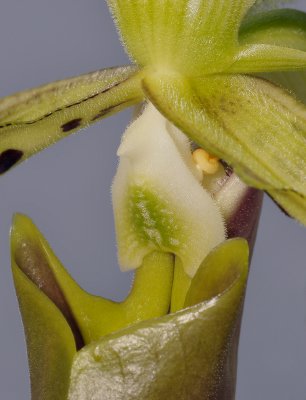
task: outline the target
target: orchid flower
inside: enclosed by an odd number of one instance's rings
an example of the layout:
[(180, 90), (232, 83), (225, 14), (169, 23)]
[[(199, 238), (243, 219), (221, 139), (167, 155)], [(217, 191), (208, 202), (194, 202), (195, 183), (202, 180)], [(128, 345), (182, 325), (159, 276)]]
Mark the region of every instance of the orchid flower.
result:
[(0, 173), (4, 173), (15, 165), (67, 135), (127, 107), (140, 105), (140, 113), (126, 130), (118, 150), (119, 164), (112, 188), (119, 261), (122, 270), (135, 270), (135, 279), (130, 294), (121, 304), (86, 293), (65, 270), (35, 225), (24, 215), (15, 215), (11, 236), (12, 268), (27, 340), (31, 376), (32, 400), (149, 399), (171, 398), (232, 400), (235, 394), (235, 373), (240, 323), (249, 263), (249, 253), (253, 248), (262, 199), (262, 191), (266, 191), (289, 215), (306, 225), (306, 166), (305, 162), (306, 98), (302, 90), (305, 85), (306, 53), (306, 13), (282, 10), (253, 13), (256, 0), (107, 0), (123, 43), (134, 65), (107, 69), (53, 83), (7, 97), (0, 101)]
[[(290, 215), (305, 224), (305, 175), (305, 105), (303, 101), (304, 73), (306, 66), (305, 17), (304, 13), (292, 10), (280, 10), (247, 16), (256, 0), (235, 0), (231, 1), (165, 0), (108, 0), (109, 5), (124, 45), (134, 65), (108, 69), (53, 83), (5, 98), (0, 103), (0, 172), (5, 172), (14, 165), (69, 134), (102, 118), (145, 100), (153, 103), (162, 114), (192, 140), (211, 154), (227, 162), (246, 184), (266, 191)], [(292, 73), (303, 83), (292, 83)], [(261, 75), (269, 73), (264, 79)]]

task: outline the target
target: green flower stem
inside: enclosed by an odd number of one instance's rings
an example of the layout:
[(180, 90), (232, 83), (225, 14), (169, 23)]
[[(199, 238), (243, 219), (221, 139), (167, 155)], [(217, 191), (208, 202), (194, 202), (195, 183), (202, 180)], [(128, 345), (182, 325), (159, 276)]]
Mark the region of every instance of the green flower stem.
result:
[(183, 264), (177, 256), (175, 259), (175, 264), (173, 284), (172, 292), (171, 305), (171, 313), (174, 313), (182, 309), (184, 306), (186, 295), (190, 287), (191, 279), (185, 272)]
[(127, 320), (135, 322), (161, 316), (167, 314), (169, 310), (173, 278), (173, 257), (170, 253), (154, 252), (144, 258), (143, 264), (135, 273), (135, 277), (132, 289), (129, 295), (121, 305)]

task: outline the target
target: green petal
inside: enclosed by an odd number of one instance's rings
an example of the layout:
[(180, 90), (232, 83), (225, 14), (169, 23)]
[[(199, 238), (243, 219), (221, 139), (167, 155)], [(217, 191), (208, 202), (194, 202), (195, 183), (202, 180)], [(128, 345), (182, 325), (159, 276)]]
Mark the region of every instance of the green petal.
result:
[(229, 73), (247, 73), (294, 70), (303, 69), (306, 67), (306, 52), (290, 48), (263, 44), (256, 44), (252, 45), (248, 45), (240, 46), (233, 60), (233, 64), (225, 71)]
[[(212, 263), (208, 266), (211, 270), (206, 275), (209, 279), (207, 288), (203, 289), (204, 302), (176, 313), (157, 319), (144, 322), (107, 337), (86, 347), (77, 354), (73, 364), (69, 400), (130, 400), (134, 399), (157, 400), (165, 399), (196, 400), (233, 400), (235, 391), (236, 346), (239, 335), (239, 324), (247, 274), (247, 247), (244, 241), (240, 242), (231, 241), (218, 261), (224, 261), (230, 253), (230, 260), (237, 259), (234, 272), (227, 266), (223, 268), (218, 264)], [(232, 249), (238, 250), (236, 256)]]
[(242, 45), (253, 44), (268, 44), (278, 46), (290, 47), (294, 49), (299, 49), (305, 52), (306, 32), (306, 13), (301, 11), (290, 9), (279, 9), (255, 15), (245, 20), (240, 29), (239, 34), (239, 41)]
[[(241, 27), (240, 36), (240, 40), (242, 44), (260, 43), (279, 46), (286, 46), (306, 52), (306, 13), (297, 10), (283, 9), (259, 14), (251, 18)], [(265, 78), (280, 85), (294, 93), (299, 99), (306, 103), (306, 69), (301, 71), (270, 73), (262, 75)]]
[[(12, 267), (15, 285), (23, 321), (27, 344), (30, 371), (32, 400), (43, 400), (66, 399), (68, 391), (70, 372), (73, 358), (76, 352), (76, 348), (75, 339), (69, 324), (60, 310), (41, 289), (34, 282), (35, 276), (32, 274), (32, 279), (24, 272), (29, 266), (30, 260), (25, 258), (22, 261), (19, 256), (15, 254), (14, 248), (14, 244), (16, 232), (12, 231)], [(49, 286), (55, 297), (57, 295), (52, 284)], [(40, 281), (41, 287), (45, 285), (46, 281), (43, 279)], [(38, 274), (35, 279), (39, 279)], [(43, 278), (47, 279), (44, 275)]]
[(305, 154), (306, 108), (280, 88), (262, 79), (239, 75), (235, 76), (218, 75), (192, 81), (188, 81), (180, 76), (150, 73), (143, 81), (144, 88), (149, 98), (164, 115), (190, 136), (189, 137), (207, 150), (225, 160), (234, 167), (237, 174), (249, 185), (268, 191), (290, 215), (306, 224), (306, 175)]
[[(213, 297), (216, 290), (221, 294), (228, 290), (229, 282), (234, 282), (241, 277), (242, 272), (247, 276), (249, 250), (247, 241), (240, 238), (234, 238), (226, 241), (214, 249), (204, 260), (191, 282), (185, 301), (185, 307), (189, 307), (208, 300)], [(225, 277), (226, 275), (228, 280), (219, 279), (220, 275)]]
[(126, 107), (141, 101), (142, 97), (139, 83), (140, 75), (134, 67), (123, 67), (119, 68), (102, 70), (78, 77), (52, 83), (33, 89), (15, 94), (0, 100), (0, 174), (5, 172), (16, 164), (73, 132), (90, 124), (105, 116), (121, 110)]
[(117, 23), (124, 43), (131, 57), (140, 65), (158, 65), (167, 69), (174, 69), (186, 74), (203, 73), (219, 70), (231, 64), (233, 53), (236, 45), (239, 26), (243, 17), (248, 9), (254, 4), (255, 0), (233, 0), (229, 1), (217, 0), (196, 1), (192, 0), (134, 0), (133, 2), (124, 0), (107, 0)]

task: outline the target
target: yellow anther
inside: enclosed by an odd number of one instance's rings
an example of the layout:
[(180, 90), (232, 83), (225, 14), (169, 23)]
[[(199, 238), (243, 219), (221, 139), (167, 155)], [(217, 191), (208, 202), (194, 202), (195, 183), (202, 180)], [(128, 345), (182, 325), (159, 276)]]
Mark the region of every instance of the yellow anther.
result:
[(207, 152), (204, 149), (198, 148), (192, 154), (194, 162), (196, 163), (198, 169), (202, 171), (204, 174), (208, 174), (210, 175), (214, 174), (218, 171), (219, 167), (219, 159), (216, 157), (212, 156)]

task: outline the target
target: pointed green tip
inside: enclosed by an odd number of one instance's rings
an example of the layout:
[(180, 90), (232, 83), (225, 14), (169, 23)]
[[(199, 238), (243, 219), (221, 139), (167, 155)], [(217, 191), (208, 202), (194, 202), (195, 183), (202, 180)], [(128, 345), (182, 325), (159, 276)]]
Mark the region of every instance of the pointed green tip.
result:
[(34, 229), (36, 229), (32, 221), (29, 217), (24, 214), (20, 213), (14, 213), (12, 217), (12, 222), (10, 232), (10, 237), (12, 256), (14, 253), (15, 255), (14, 250), (16, 250), (17, 246), (21, 239), (29, 238), (30, 236), (29, 234), (31, 230), (33, 234), (34, 233)]
[(235, 238), (226, 241), (214, 249), (205, 259), (199, 268), (191, 283), (185, 302), (185, 307), (193, 306), (201, 302), (212, 300), (223, 295), (235, 285), (238, 284), (245, 285), (248, 273), (249, 255), (249, 248), (248, 243), (245, 239), (239, 238)]
[(26, 336), (30, 371), (32, 400), (41, 400), (64, 399), (67, 395), (72, 360), (76, 351), (76, 341), (70, 326), (62, 308), (63, 304), (63, 298), (57, 286), (51, 271), (40, 247), (37, 229), (29, 218), (21, 214), (14, 214), (11, 232), (12, 271)]

